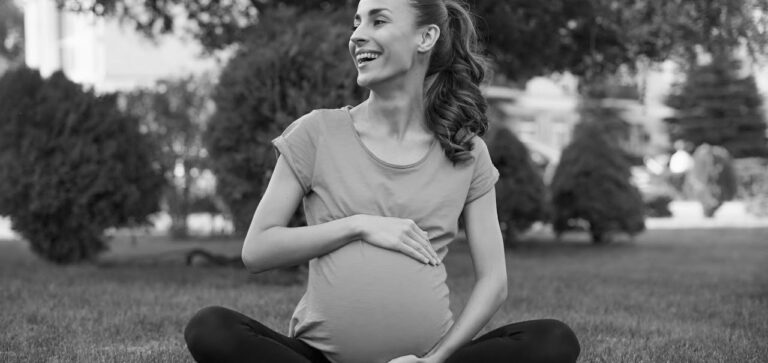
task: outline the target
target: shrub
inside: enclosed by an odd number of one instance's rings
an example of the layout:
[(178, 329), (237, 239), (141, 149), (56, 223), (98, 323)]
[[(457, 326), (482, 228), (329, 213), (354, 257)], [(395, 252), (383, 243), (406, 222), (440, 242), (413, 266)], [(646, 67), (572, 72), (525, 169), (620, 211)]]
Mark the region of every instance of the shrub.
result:
[(104, 230), (111, 227), (128, 226), (145, 222), (148, 215), (156, 210), (163, 181), (160, 171), (153, 167), (154, 150), (140, 133), (137, 120), (117, 111), (115, 95), (97, 96), (69, 80), (59, 71), (44, 81), (36, 71), (21, 68), (0, 78), (0, 172), (0, 214), (11, 216), (12, 228), (28, 241), (35, 253), (55, 263), (69, 263), (92, 259), (106, 248)]
[[(226, 203), (232, 216), (236, 232), (245, 233), (267, 184), (276, 159), (271, 142), (292, 121), (315, 108), (333, 108), (355, 103), (362, 97), (362, 90), (356, 84), (356, 73), (347, 49), (349, 16), (345, 13), (321, 11), (298, 14), (290, 8), (279, 8), (262, 19), (223, 71), (213, 95), (217, 109), (207, 130), (205, 139), (217, 180), (217, 192)], [(299, 224), (303, 218), (298, 213), (292, 224)]]
[(553, 219), (553, 228), (558, 235), (575, 227), (587, 225), (595, 243), (610, 241), (610, 235), (615, 232), (625, 232), (632, 235), (644, 230), (644, 214), (643, 200), (639, 191), (630, 181), (631, 174), (628, 159), (620, 148), (603, 134), (600, 127), (596, 127), (594, 123), (599, 121), (583, 121), (576, 126), (573, 140), (563, 151), (550, 187), (552, 199)]
[(702, 205), (703, 212), (706, 217), (712, 217), (718, 208), (725, 202), (734, 198), (737, 191), (737, 181), (730, 155), (724, 147), (701, 144), (693, 154), (693, 165), (686, 178), (686, 188)]
[(500, 179), (496, 187), (497, 212), (504, 235), (505, 244), (510, 245), (516, 240), (517, 234), (526, 230), (536, 221), (541, 221), (545, 219), (545, 188), (542, 177), (534, 166), (527, 148), (508, 128), (499, 125), (499, 130), (493, 133), (489, 142), (489, 150), (493, 163), (499, 171)]
[(677, 193), (674, 187), (668, 181), (666, 175), (657, 175), (650, 172), (646, 166), (636, 166), (631, 169), (633, 182), (638, 188), (642, 195), (645, 207), (645, 215), (648, 217), (671, 217), (672, 213), (669, 207)]
[(673, 199), (673, 197), (668, 194), (648, 194), (644, 195), (643, 194), (646, 216), (651, 217), (671, 217), (672, 213), (669, 206)]
[(754, 76), (743, 76), (741, 62), (728, 55), (715, 55), (710, 64), (690, 67), (685, 83), (677, 84), (667, 100), (667, 104), (676, 110), (676, 116), (665, 119), (669, 129), (671, 141), (680, 139), (692, 142), (696, 147), (704, 143), (723, 146), (736, 158), (755, 156), (760, 157), (768, 157), (768, 145), (766, 141), (766, 121), (762, 109), (763, 99), (759, 92)]
[(757, 216), (768, 216), (768, 159), (760, 158), (747, 158), (743, 159), (738, 159), (734, 161), (734, 165), (739, 185), (739, 198), (744, 200), (747, 212)]

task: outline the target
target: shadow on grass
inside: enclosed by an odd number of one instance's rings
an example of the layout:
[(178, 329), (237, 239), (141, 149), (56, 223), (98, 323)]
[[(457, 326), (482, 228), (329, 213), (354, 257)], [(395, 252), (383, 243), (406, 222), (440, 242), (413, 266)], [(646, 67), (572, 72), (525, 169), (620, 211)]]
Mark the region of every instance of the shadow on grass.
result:
[[(529, 234), (522, 236), (519, 240), (505, 243), (505, 251), (512, 254), (533, 255), (564, 255), (590, 253), (603, 253), (611, 251), (625, 251), (633, 249), (642, 244), (637, 238), (630, 238), (625, 236), (621, 236), (610, 243), (594, 244), (586, 233), (574, 232), (564, 234), (560, 239), (549, 233), (543, 233)], [(469, 253), (469, 244), (465, 238), (460, 238), (450, 245), (451, 253), (456, 252), (462, 252)]]
[(548, 233), (534, 233), (523, 236), (520, 240), (506, 245), (508, 251), (524, 253), (528, 252), (577, 253), (584, 251), (591, 253), (602, 251), (631, 250), (636, 248), (643, 249), (677, 249), (682, 247), (730, 244), (761, 244), (768, 240), (768, 228), (743, 228), (718, 227), (714, 228), (695, 228), (659, 229), (647, 230), (633, 237), (625, 235), (620, 235), (613, 241), (608, 243), (596, 244), (591, 241), (588, 234), (584, 232), (570, 232), (565, 234), (559, 239)]
[(198, 248), (177, 250), (136, 255), (106, 258), (102, 258), (95, 262), (96, 266), (101, 269), (114, 271), (139, 269), (145, 272), (153, 269), (158, 274), (172, 269), (174, 274), (187, 272), (191, 274), (227, 274), (242, 275), (248, 282), (265, 285), (274, 285), (285, 286), (298, 285), (306, 283), (306, 266), (302, 265), (272, 270), (259, 273), (252, 273), (246, 270), (239, 256), (225, 256)]

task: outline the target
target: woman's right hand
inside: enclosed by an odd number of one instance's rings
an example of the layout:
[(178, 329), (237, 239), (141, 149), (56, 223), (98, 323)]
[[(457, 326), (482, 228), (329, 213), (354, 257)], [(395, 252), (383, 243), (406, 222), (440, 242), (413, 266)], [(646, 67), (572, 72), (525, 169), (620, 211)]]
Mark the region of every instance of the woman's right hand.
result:
[(413, 220), (393, 217), (386, 217), (360, 214), (355, 216), (358, 220), (358, 225), (361, 235), (361, 239), (368, 243), (378, 247), (402, 253), (426, 264), (438, 265), (440, 261), (429, 240), (427, 233), (420, 228)]

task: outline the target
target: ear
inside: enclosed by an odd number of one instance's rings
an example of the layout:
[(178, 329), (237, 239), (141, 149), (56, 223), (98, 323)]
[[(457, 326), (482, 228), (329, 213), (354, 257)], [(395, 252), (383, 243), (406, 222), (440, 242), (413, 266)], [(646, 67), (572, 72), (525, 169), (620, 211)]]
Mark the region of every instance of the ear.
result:
[(437, 25), (432, 24), (422, 27), (420, 40), (418, 46), (418, 51), (422, 53), (426, 53), (433, 49), (436, 43), (440, 36), (440, 29)]

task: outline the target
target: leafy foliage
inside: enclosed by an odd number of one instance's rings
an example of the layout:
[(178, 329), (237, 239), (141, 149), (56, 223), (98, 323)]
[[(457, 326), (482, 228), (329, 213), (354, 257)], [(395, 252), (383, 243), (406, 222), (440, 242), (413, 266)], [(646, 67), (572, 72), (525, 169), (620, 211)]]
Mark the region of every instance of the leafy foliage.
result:
[(732, 161), (728, 152), (724, 147), (701, 144), (693, 154), (693, 165), (685, 180), (688, 188), (692, 194), (701, 204), (705, 217), (712, 217), (718, 208), (725, 202), (734, 198), (737, 192), (737, 181)]
[[(646, 0), (619, 1), (615, 0), (579, 0), (557, 1), (521, 0), (468, 0), (468, 4), (479, 19), (478, 23), (491, 55), (495, 58), (499, 72), (516, 81), (566, 70), (585, 78), (611, 73), (622, 65), (634, 67), (639, 60), (657, 61), (672, 58), (691, 59), (697, 45), (709, 50), (728, 45), (745, 43), (754, 55), (764, 54), (768, 45), (768, 0), (670, 0), (666, 1)], [(244, 0), (193, 2), (178, 0), (153, 0), (138, 2), (119, 0), (55, 0), (64, 8), (76, 11), (88, 11), (100, 15), (116, 16), (129, 21), (139, 30), (149, 35), (183, 30), (180, 23), (188, 24), (187, 29), (209, 50), (221, 49), (244, 41), (250, 29), (285, 6), (297, 8), (300, 12), (337, 9), (347, 12), (349, 17), (339, 19), (339, 25), (351, 24), (351, 14), (357, 2), (352, 0)], [(347, 39), (347, 34), (338, 39)]]
[(736, 158), (755, 156), (768, 156), (768, 143), (766, 139), (766, 121), (762, 109), (762, 99), (753, 76), (740, 76), (741, 65), (739, 61), (727, 56), (715, 56), (711, 64), (691, 68), (685, 82), (677, 85), (675, 90), (667, 101), (668, 105), (676, 109), (676, 115), (666, 119), (672, 139), (680, 139), (692, 142), (696, 147), (702, 144), (719, 145), (725, 147)]
[(536, 221), (541, 221), (546, 218), (545, 187), (542, 177), (534, 165), (527, 148), (509, 129), (503, 126), (496, 126), (500, 129), (493, 134), (488, 146), (492, 161), (500, 173), (500, 179), (496, 186), (497, 212), (505, 237), (505, 242), (508, 246), (515, 241), (517, 234), (526, 230)]
[(132, 225), (145, 222), (148, 215), (156, 211), (163, 181), (161, 174), (152, 161), (156, 156), (152, 147), (140, 133), (137, 120), (117, 111), (115, 95), (97, 96), (65, 78), (60, 71), (44, 81), (36, 71), (21, 68), (5, 74), (0, 80), (0, 176), (0, 214), (10, 216), (13, 228), (30, 243), (33, 251), (46, 259), (58, 263), (68, 263), (91, 259), (106, 248), (103, 233), (106, 228)]
[(213, 1), (159, 0), (151, 0), (136, 2), (121, 0), (56, 0), (58, 6), (69, 11), (93, 13), (98, 16), (115, 16), (134, 25), (136, 30), (148, 36), (184, 31), (192, 33), (208, 51), (222, 49), (232, 44), (238, 44), (246, 40), (251, 29), (256, 26), (262, 16), (272, 10), (286, 6), (302, 11), (331, 10), (343, 7), (352, 9), (356, 1), (348, 0), (247, 0)]
[[(755, 55), (763, 54), (767, 46), (768, 0), (705, 0), (699, 1), (677, 0), (664, 1), (642, 0), (623, 1), (609, 0), (580, 0), (558, 1), (514, 0), (507, 1), (473, 0), (472, 4), (483, 21), (479, 22), (492, 54), (496, 57), (501, 72), (515, 79), (524, 79), (553, 72), (568, 71), (585, 79), (590, 79), (613, 73), (623, 65), (633, 68), (640, 62), (656, 62), (667, 59), (691, 60), (698, 45), (710, 50), (728, 44), (746, 43)], [(755, 9), (763, 9), (761, 14)]]
[(245, 232), (266, 186), (275, 162), (275, 153), (270, 141), (284, 130), (290, 122), (313, 109), (335, 107), (357, 103), (362, 97), (362, 90), (355, 84), (356, 74), (344, 42), (337, 41), (347, 36), (348, 30), (340, 12), (321, 11), (297, 14), (295, 10), (284, 8), (263, 19), (223, 71), (214, 94), (217, 109), (206, 133), (206, 141), (214, 171), (218, 178), (217, 191), (228, 206), (233, 217), (235, 230), (241, 233)]
[(746, 209), (748, 212), (758, 216), (768, 216), (768, 159), (762, 158), (746, 158), (734, 160), (734, 168), (739, 184), (739, 198), (744, 200), (746, 204)]
[(207, 123), (214, 110), (214, 105), (210, 95), (213, 84), (204, 77), (194, 78), (190, 76), (185, 78), (162, 80), (157, 83), (154, 89), (142, 89), (126, 94), (126, 109), (141, 120), (142, 127), (147, 128), (147, 136), (157, 143), (161, 153), (159, 160), (166, 172), (165, 177), (169, 182), (164, 193), (164, 199), (171, 217), (171, 234), (175, 237), (182, 238), (188, 235), (187, 217), (191, 212), (192, 204), (201, 208), (201, 203), (208, 204), (206, 210), (211, 210), (212, 202), (209, 195), (204, 195), (205, 191), (194, 189), (197, 177), (207, 168), (206, 150), (203, 145), (202, 137)]
[(556, 233), (560, 234), (576, 226), (581, 222), (587, 223), (594, 242), (599, 243), (608, 241), (611, 233), (619, 231), (634, 234), (644, 230), (644, 222), (643, 199), (638, 189), (630, 183), (630, 165), (622, 150), (595, 125), (599, 120), (582, 120), (575, 129), (573, 141), (563, 150), (561, 159), (550, 186), (551, 190), (553, 214), (553, 226)]

